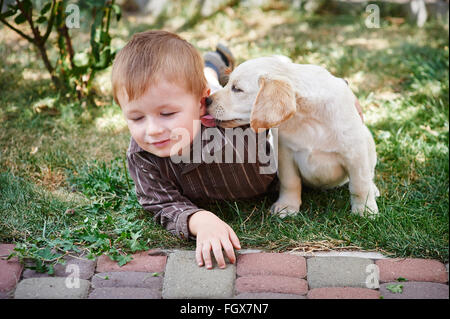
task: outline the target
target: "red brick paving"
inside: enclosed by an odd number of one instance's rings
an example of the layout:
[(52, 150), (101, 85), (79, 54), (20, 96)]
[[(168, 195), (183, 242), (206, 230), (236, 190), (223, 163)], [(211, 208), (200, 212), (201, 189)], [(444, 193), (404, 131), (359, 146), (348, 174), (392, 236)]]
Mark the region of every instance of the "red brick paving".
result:
[(398, 259), (387, 259), (377, 260), (376, 264), (379, 268), (380, 282), (385, 282), (396, 281), (399, 277), (407, 279), (409, 281), (429, 282), (446, 283), (448, 278), (445, 266), (440, 262), (436, 260), (419, 259), (411, 258), (402, 259), (396, 258)]
[(252, 292), (271, 292), (275, 293), (296, 294), (303, 295), (307, 293), (308, 289), (308, 284), (306, 280), (297, 278), (282, 276), (246, 276), (237, 278), (235, 282), (235, 289), (237, 293)]
[(116, 288), (120, 287), (139, 288), (151, 288), (157, 290), (161, 290), (162, 288), (163, 280), (162, 276), (155, 276), (151, 273), (137, 272), (109, 272), (105, 273), (99, 273), (93, 276), (91, 283), (92, 288), (102, 288), (109, 287)]
[(247, 254), (239, 255), (237, 262), (237, 276), (258, 275), (275, 275), (302, 278), (306, 277), (306, 260), (304, 257), (286, 254), (274, 253), (251, 253)]
[[(384, 299), (430, 299), (449, 299), (448, 274), (444, 265), (436, 260), (417, 259), (413, 258), (401, 259), (382, 259), (374, 261), (379, 268), (381, 285), (379, 289), (373, 289), (346, 287), (315, 288), (308, 291), (307, 272), (307, 263), (305, 257), (280, 253), (252, 253), (239, 255), (236, 267), (237, 277), (235, 281), (235, 298), (263, 298), (276, 299), (280, 298), (339, 299), (379, 299), (380, 295)], [(98, 258), (96, 272), (110, 272), (111, 282), (100, 282), (97, 277), (92, 280), (93, 288), (98, 287), (92, 290), (88, 298), (161, 298), (161, 290), (167, 257), (163, 251), (155, 250), (144, 251), (133, 255), (133, 260), (122, 267), (105, 255)], [(0, 262), (0, 299), (14, 297), (14, 290), (21, 275), (23, 267), (16, 258), (8, 261), (3, 258)], [(0, 255), (9, 255), (15, 244), (0, 244)], [(391, 284), (400, 284), (404, 286), (402, 293), (393, 293), (386, 288)], [(129, 277), (134, 272), (144, 272), (149, 276), (148, 283), (143, 283), (139, 273), (134, 273), (136, 278)], [(405, 278), (408, 282), (401, 282), (395, 281), (400, 277)], [(153, 277), (154, 273), (159, 273), (158, 277)], [(114, 288), (104, 287), (113, 286)]]
[[(30, 269), (25, 269), (22, 275), (23, 279), (31, 278), (54, 277), (66, 277), (75, 275), (75, 268), (80, 279), (90, 280), (95, 271), (95, 260), (89, 260), (85, 258), (64, 257), (66, 262), (64, 265), (59, 263), (54, 266), (54, 275), (49, 275), (46, 273), (39, 273), (34, 270)], [(73, 267), (76, 266), (76, 268)]]
[(148, 251), (145, 252), (140, 252), (132, 255), (133, 260), (122, 266), (123, 267), (119, 266), (117, 262), (111, 260), (108, 256), (104, 255), (100, 256), (97, 262), (97, 267), (96, 272), (104, 272), (123, 271), (146, 272), (164, 272), (165, 267), (167, 259), (167, 256), (151, 256)]
[(307, 299), (380, 299), (380, 291), (365, 288), (343, 287), (330, 287), (328, 288), (316, 288), (309, 291), (307, 295)]
[(122, 288), (114, 288), (107, 287), (103, 288), (98, 288), (93, 290), (89, 295), (88, 299), (161, 299), (161, 293), (155, 291), (151, 289), (143, 288), (132, 288), (128, 287)]
[(275, 293), (263, 292), (265, 293), (242, 293), (235, 296), (234, 299), (306, 299), (306, 296), (302, 295), (289, 294)]
[[(0, 291), (2, 292), (1, 297), (6, 298), (9, 296), (8, 293), (15, 288), (16, 285), (20, 278), (23, 267), (18, 261), (16, 257), (9, 260), (0, 259)], [(0, 255), (8, 255), (11, 253), (15, 246), (14, 244), (0, 244)]]

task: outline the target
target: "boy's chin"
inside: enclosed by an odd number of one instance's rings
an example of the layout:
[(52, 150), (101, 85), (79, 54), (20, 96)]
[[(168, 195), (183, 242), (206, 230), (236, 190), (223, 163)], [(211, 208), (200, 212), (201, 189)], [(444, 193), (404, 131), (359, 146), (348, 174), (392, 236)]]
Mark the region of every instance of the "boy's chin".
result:
[(151, 149), (147, 149), (147, 151), (159, 157), (166, 157), (181, 156), (183, 153), (183, 149), (184, 151), (185, 152), (190, 151), (190, 144), (185, 146), (181, 146), (176, 144), (174, 145), (169, 145), (166, 147), (161, 149), (161, 148), (152, 147)]

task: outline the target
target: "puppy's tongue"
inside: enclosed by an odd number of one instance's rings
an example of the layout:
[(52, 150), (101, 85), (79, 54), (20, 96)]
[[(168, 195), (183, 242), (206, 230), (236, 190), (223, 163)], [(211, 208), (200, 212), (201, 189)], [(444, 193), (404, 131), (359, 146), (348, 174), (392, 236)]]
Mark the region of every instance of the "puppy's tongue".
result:
[(208, 114), (201, 117), (201, 121), (204, 126), (209, 127), (215, 127), (216, 125), (216, 121), (214, 117)]

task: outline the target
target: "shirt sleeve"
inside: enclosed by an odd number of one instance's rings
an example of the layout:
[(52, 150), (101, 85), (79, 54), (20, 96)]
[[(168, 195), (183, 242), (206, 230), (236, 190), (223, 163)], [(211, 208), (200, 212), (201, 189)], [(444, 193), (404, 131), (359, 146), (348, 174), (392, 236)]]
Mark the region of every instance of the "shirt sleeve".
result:
[(146, 159), (140, 153), (135, 153), (127, 155), (129, 173), (134, 181), (136, 194), (139, 202), (142, 207), (153, 214), (155, 221), (159, 223), (171, 233), (182, 239), (196, 239), (189, 231), (188, 224), (188, 218), (194, 213), (203, 209), (199, 208), (186, 197), (182, 195), (173, 181), (161, 177), (160, 171), (157, 165)]

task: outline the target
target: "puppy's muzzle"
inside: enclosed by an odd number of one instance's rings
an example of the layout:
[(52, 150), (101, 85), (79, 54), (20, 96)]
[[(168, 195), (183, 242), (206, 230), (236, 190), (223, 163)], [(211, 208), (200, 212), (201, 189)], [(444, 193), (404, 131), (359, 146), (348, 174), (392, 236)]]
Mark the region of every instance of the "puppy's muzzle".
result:
[(206, 107), (210, 106), (212, 104), (213, 100), (209, 97), (208, 96), (205, 100), (205, 103)]
[(247, 122), (239, 119), (227, 120), (223, 120), (219, 119), (223, 116), (224, 113), (224, 109), (221, 105), (217, 105), (212, 113), (210, 112), (211, 110), (211, 106), (213, 102), (213, 100), (210, 96), (205, 99), (205, 104), (207, 108), (207, 113), (210, 114), (216, 118), (217, 125), (224, 128), (232, 128), (247, 124), (249, 124)]

